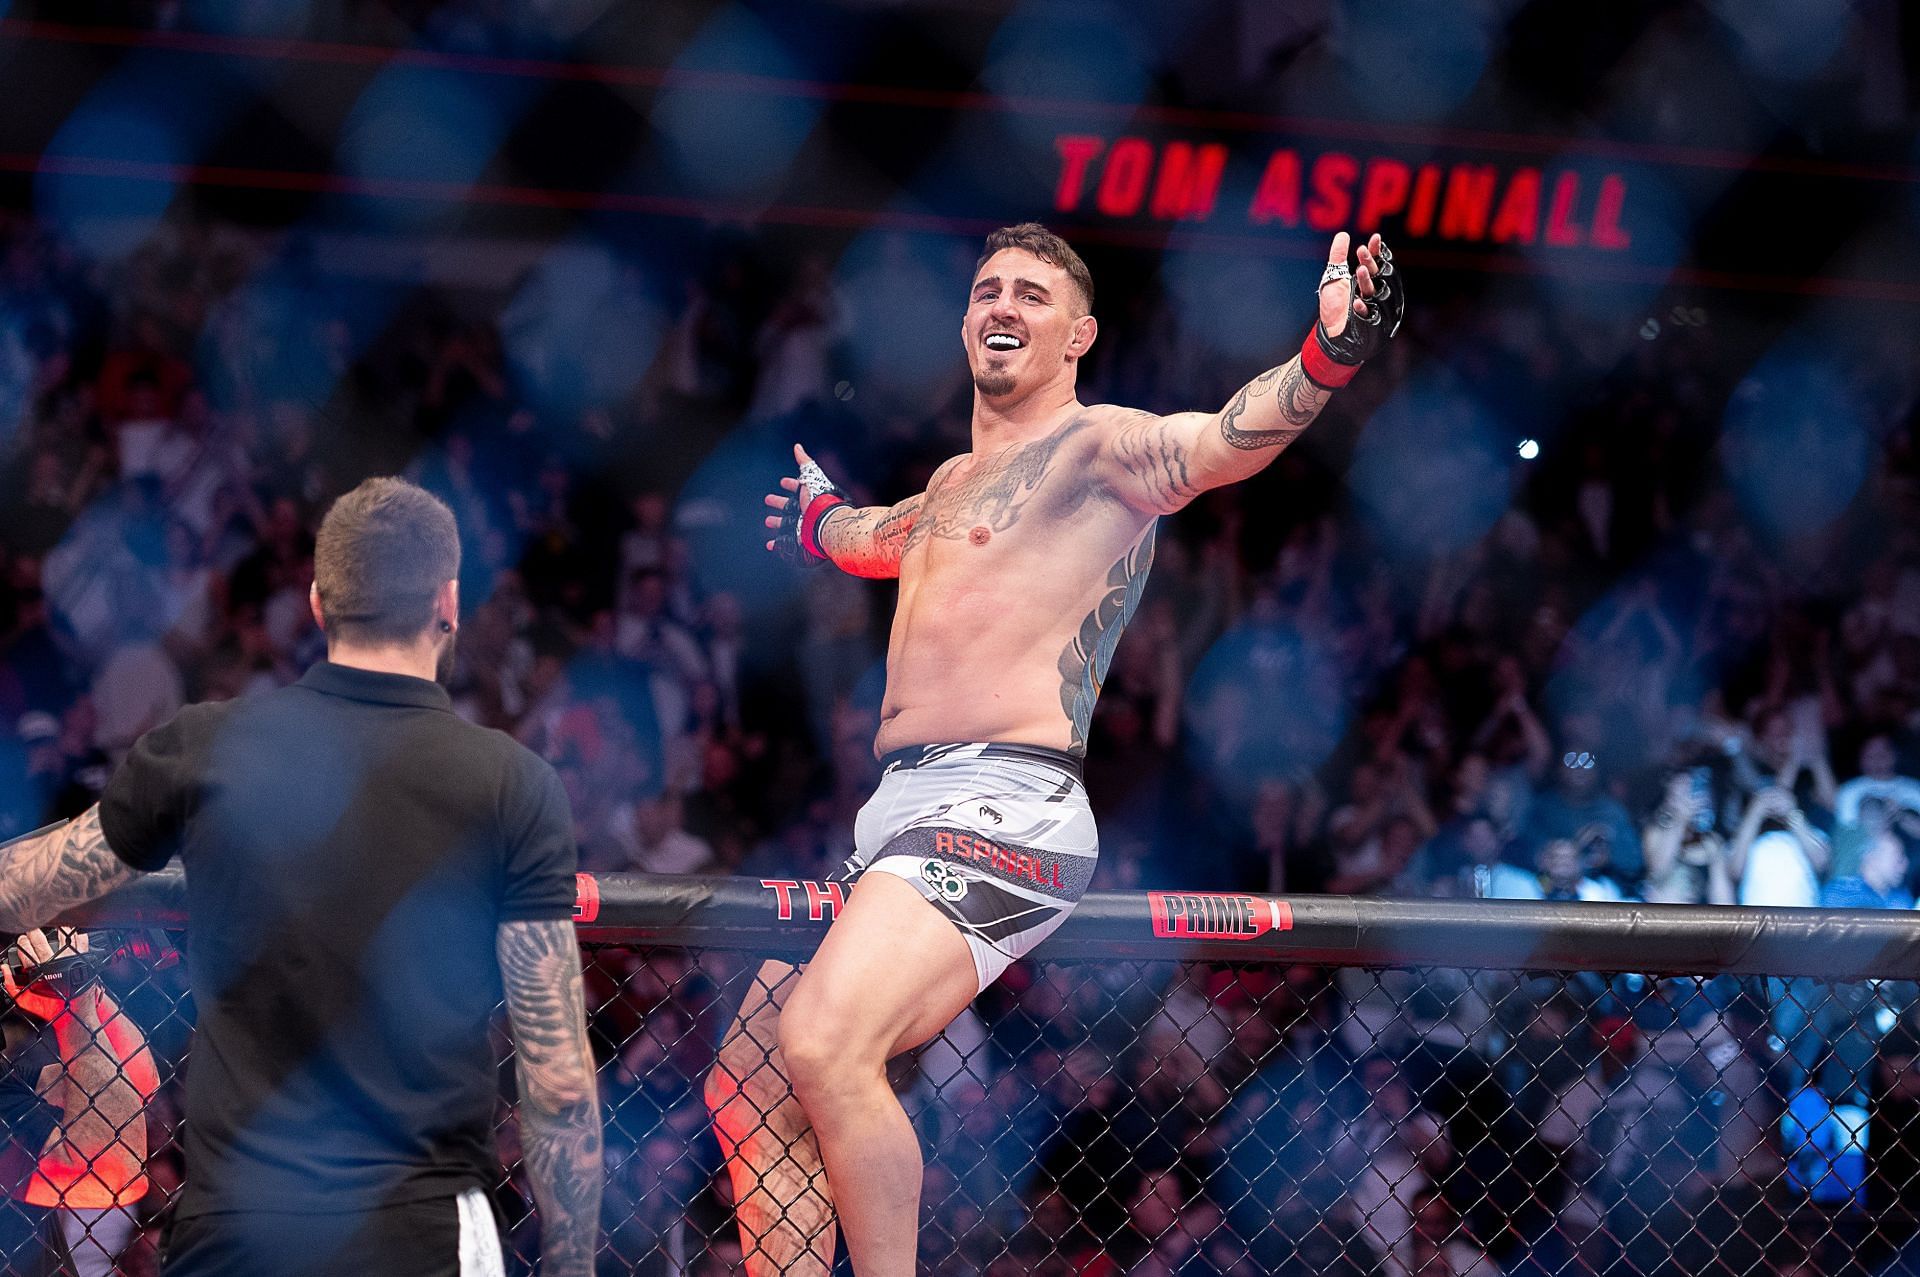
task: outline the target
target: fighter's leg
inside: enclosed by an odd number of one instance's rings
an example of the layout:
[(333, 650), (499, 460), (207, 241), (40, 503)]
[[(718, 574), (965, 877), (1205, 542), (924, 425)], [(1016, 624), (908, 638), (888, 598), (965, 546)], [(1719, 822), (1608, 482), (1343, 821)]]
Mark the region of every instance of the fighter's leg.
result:
[(923, 1165), (917, 1135), (886, 1077), (886, 1061), (933, 1038), (977, 996), (980, 975), (969, 947), (953, 920), (931, 905), (912, 884), (886, 873), (870, 872), (862, 876), (814, 958), (806, 966), (778, 1021), (778, 1040), (788, 1077), (811, 1122), (830, 1181), (841, 1227), (857, 1277), (914, 1277)]
[(817, 1142), (805, 1113), (789, 1084), (777, 1041), (781, 1009), (798, 978), (798, 969), (788, 963), (767, 961), (752, 980), (705, 1083), (704, 1094), (731, 1179), (748, 1277), (774, 1277), (781, 1274), (823, 1277), (831, 1271), (836, 1235), (833, 1207)]

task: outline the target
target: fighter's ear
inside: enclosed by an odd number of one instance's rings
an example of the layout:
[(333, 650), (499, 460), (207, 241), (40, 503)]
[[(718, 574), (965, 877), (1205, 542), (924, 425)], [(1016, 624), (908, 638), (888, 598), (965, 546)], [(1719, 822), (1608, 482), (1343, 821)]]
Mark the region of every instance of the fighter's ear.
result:
[(1085, 355), (1096, 339), (1098, 328), (1097, 321), (1090, 313), (1075, 320), (1067, 350), (1070, 357), (1077, 358)]

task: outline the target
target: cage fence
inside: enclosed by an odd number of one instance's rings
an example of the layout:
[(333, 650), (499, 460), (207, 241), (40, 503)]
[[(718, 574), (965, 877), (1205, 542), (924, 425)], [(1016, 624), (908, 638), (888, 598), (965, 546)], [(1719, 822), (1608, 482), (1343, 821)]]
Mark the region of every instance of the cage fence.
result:
[[(1020, 964), (932, 1043), (896, 1061), (890, 1079), (924, 1147), (920, 1271), (1000, 1277), (1100, 1274), (1900, 1274), (1920, 1269), (1911, 1197), (1920, 1191), (1920, 1000), (1901, 920), (1838, 914), (1760, 920), (1741, 910), (1685, 919), (1630, 905), (1652, 971), (1600, 960), (1581, 970), (1562, 959), (1592, 925), (1614, 932), (1597, 957), (1619, 956), (1623, 914), (1598, 919), (1578, 906), (1532, 906), (1533, 913), (1433, 913), (1366, 920), (1372, 904), (1142, 895), (1105, 900), (1052, 960)], [(743, 1000), (780, 999), (837, 902), (740, 881), (709, 884), (584, 883), (581, 936), (607, 1132), (601, 1273), (683, 1275), (848, 1271), (832, 1231), (831, 1188), (760, 1037), (733, 1027)], [(179, 1080), (192, 1055), (188, 974), (170, 947), (121, 945), (99, 973), (113, 1011), (140, 1030), (158, 1066), (159, 1086), (112, 1144), (145, 1164), (145, 1191), (64, 1211), (14, 1200), (0, 1209), (64, 1228), (78, 1272), (152, 1273), (171, 1202), (181, 1188)], [(496, 1202), (513, 1273), (534, 1272), (539, 1225), (518, 1150), (510, 1046), (502, 1032)], [(1678, 972), (1659, 927), (1684, 928), (1705, 960)], [(1226, 918), (1239, 933), (1181, 931), (1180, 909)], [(1501, 929), (1518, 927), (1542, 961), (1509, 962)], [(1479, 959), (1467, 966), (1448, 927), (1480, 930)], [(1336, 961), (1320, 923), (1340, 915)]]

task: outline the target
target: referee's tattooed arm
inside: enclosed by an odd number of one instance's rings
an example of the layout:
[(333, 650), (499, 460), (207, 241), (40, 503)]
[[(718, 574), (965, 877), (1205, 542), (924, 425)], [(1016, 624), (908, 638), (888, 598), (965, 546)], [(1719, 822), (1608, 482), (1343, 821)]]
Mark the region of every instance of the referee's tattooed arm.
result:
[(496, 938), (516, 1056), (520, 1092), (519, 1123), (525, 1163), (538, 1208), (543, 1257), (539, 1271), (546, 1277), (590, 1277), (598, 1235), (603, 1175), (601, 1114), (586, 1026), (581, 961), (572, 921), (502, 922)]
[(17, 841), (0, 850), (0, 934), (15, 935), (30, 931), (71, 908), (94, 900), (134, 877), (137, 871), (118, 858), (107, 844), (100, 823), (97, 805), (67, 824)]

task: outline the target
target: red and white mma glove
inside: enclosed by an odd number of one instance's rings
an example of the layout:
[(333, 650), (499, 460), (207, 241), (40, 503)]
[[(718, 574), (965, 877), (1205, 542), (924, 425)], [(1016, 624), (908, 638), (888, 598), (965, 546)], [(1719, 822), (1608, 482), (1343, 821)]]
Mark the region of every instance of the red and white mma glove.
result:
[(780, 522), (774, 538), (775, 549), (783, 560), (799, 566), (816, 566), (830, 560), (818, 542), (818, 531), (829, 512), (848, 503), (817, 463), (809, 460), (800, 465), (798, 472), (799, 487), (787, 500), (779, 515)]
[(1375, 290), (1372, 296), (1360, 295), (1368, 307), (1365, 317), (1352, 313), (1353, 277), (1351, 268), (1344, 262), (1328, 263), (1315, 290), (1316, 300), (1320, 289), (1332, 283), (1345, 282), (1350, 292), (1345, 325), (1338, 336), (1329, 335), (1324, 324), (1317, 320), (1302, 346), (1301, 369), (1314, 384), (1330, 391), (1347, 385), (1365, 361), (1379, 353), (1397, 332), (1404, 314), (1404, 290), (1402, 276), (1394, 269), (1391, 253), (1383, 243), (1377, 259), (1379, 271), (1373, 280)]

